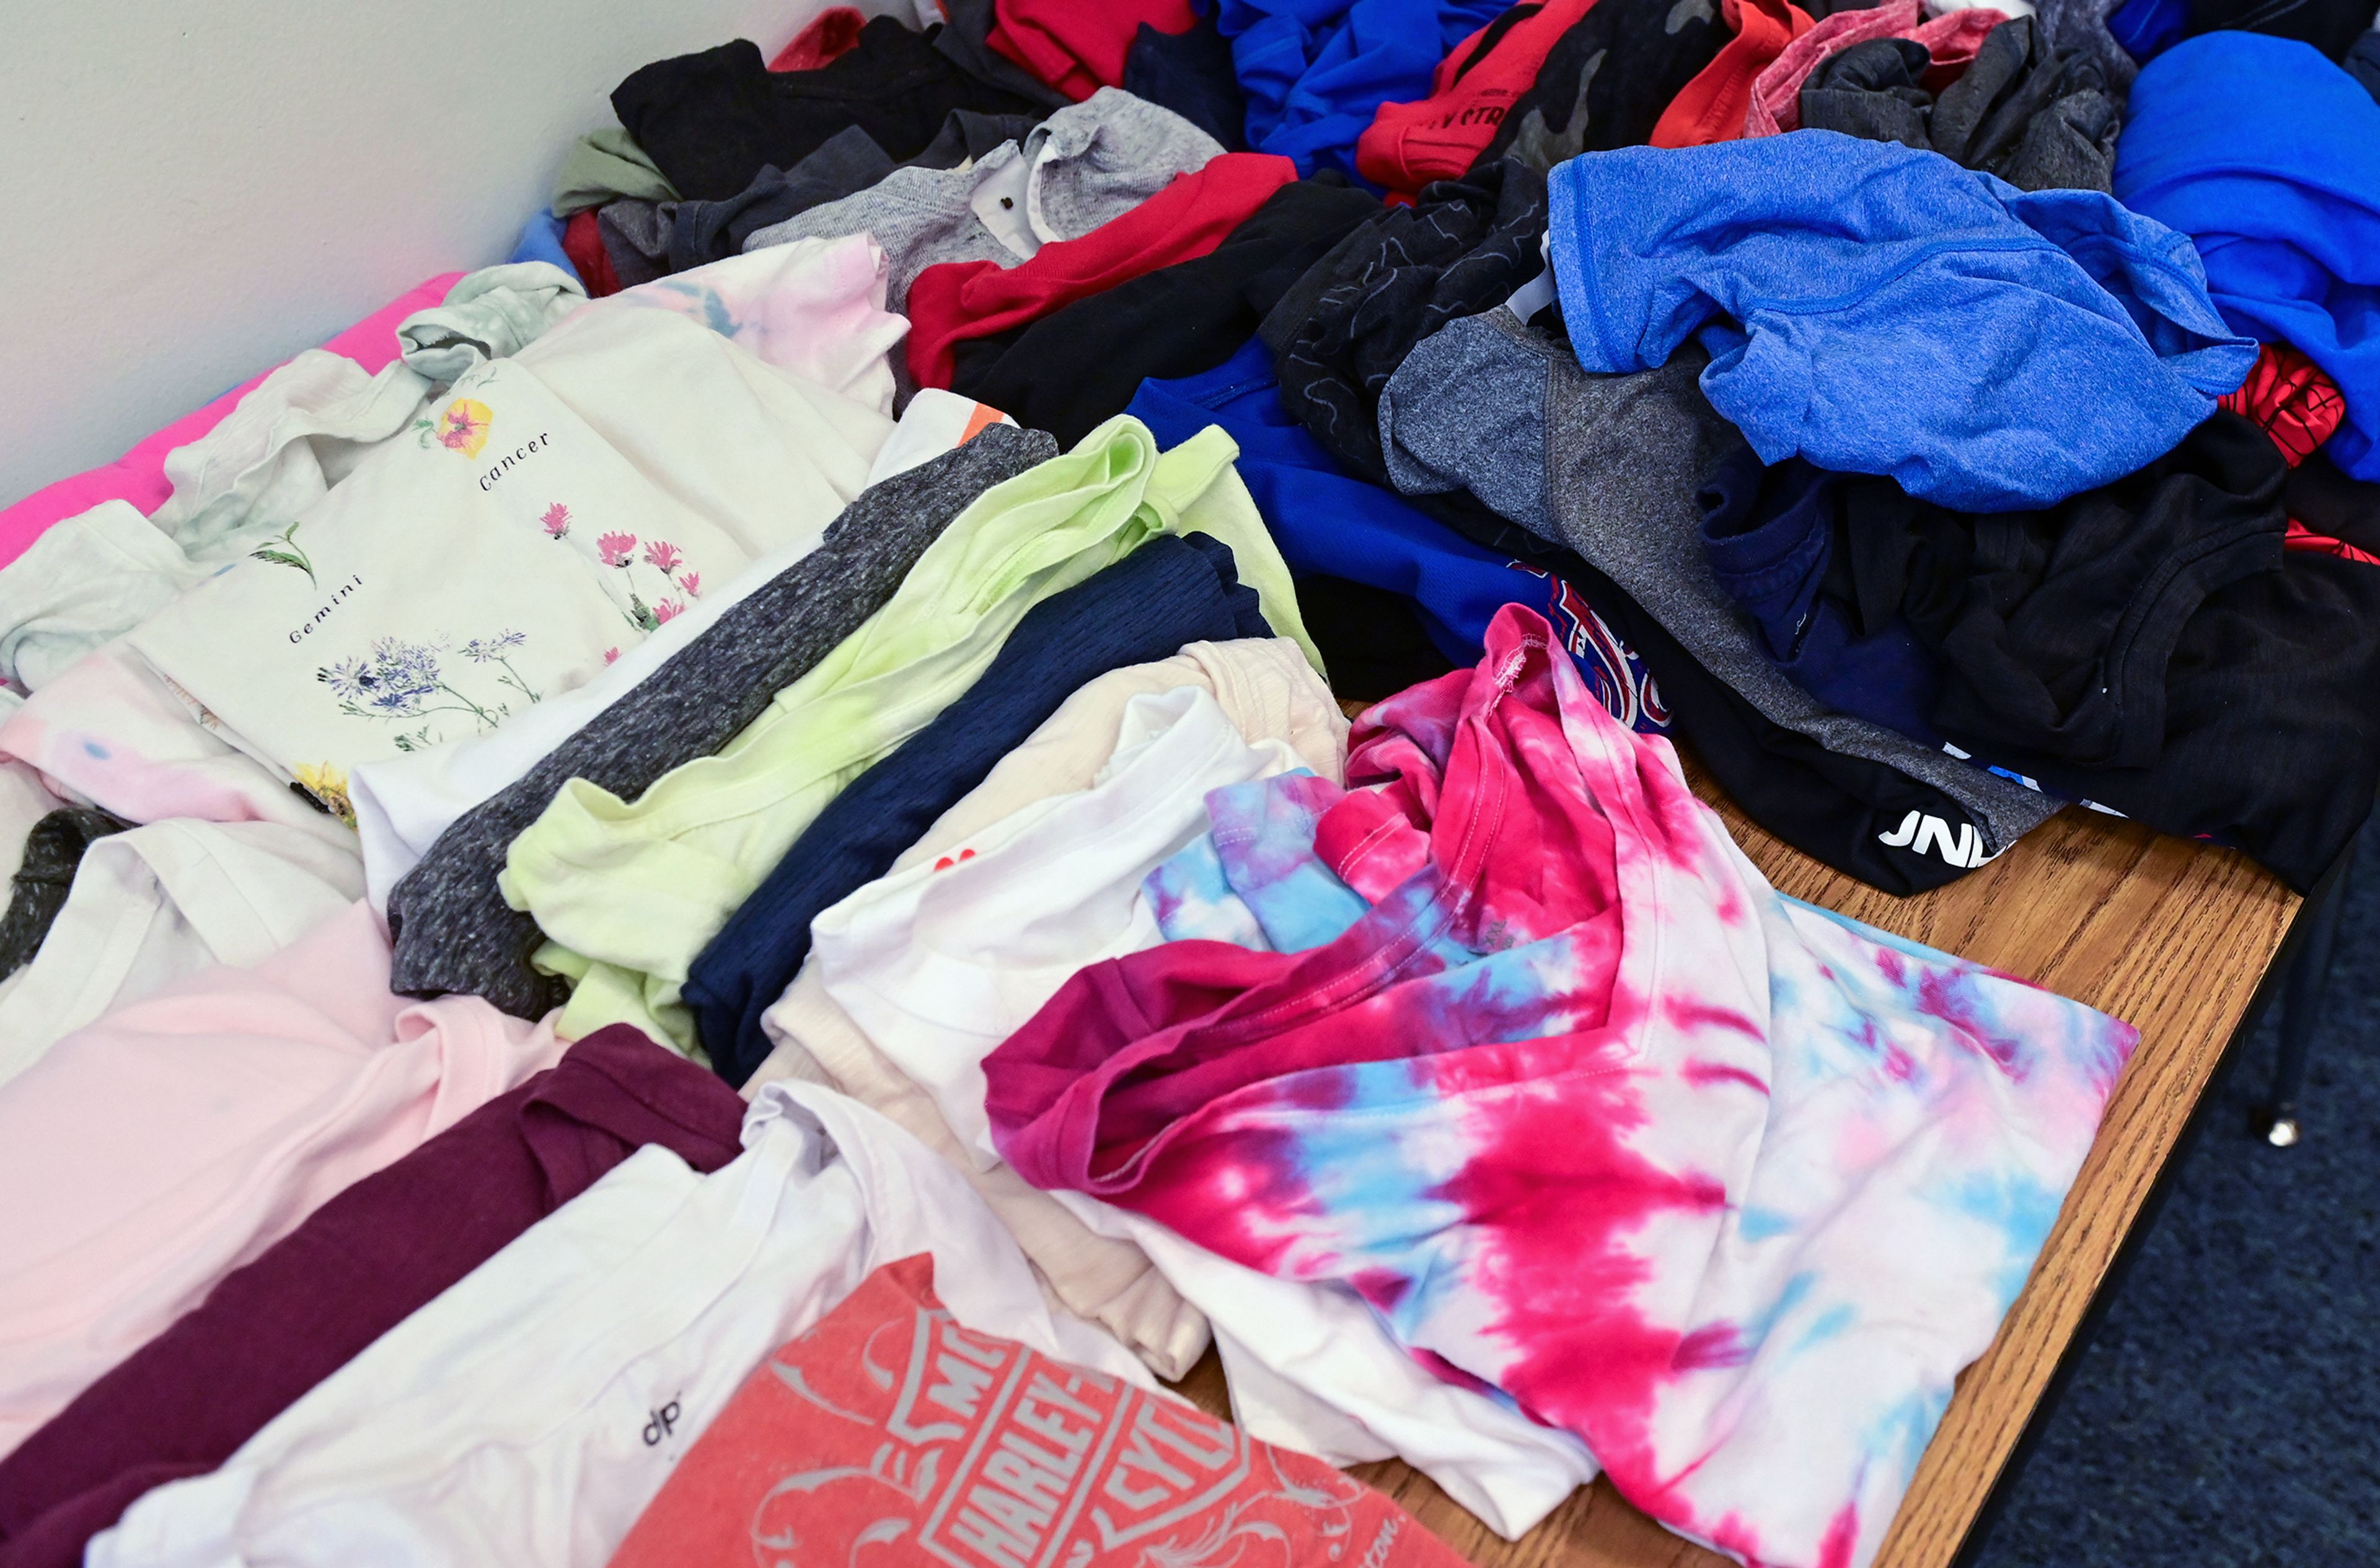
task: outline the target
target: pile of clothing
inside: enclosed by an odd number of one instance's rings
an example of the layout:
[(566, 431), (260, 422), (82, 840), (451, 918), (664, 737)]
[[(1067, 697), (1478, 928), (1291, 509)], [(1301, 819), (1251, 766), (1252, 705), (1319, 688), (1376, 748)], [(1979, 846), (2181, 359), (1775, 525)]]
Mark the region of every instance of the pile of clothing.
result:
[[(2370, 813), (2380, 755), (2380, 41), (2357, 6), (2091, 0), (917, 0), (900, 17), (827, 11), (772, 59), (747, 40), (635, 70), (506, 263), (439, 279), (93, 469), (0, 515), (0, 1563), (429, 1562), (1222, 1561), (1260, 1540), (1302, 1562), (1451, 1563), (1408, 1515), (1331, 1467), (1398, 1455), (1509, 1538), (1600, 1473), (1660, 1525), (1750, 1564), (1861, 1568), (1874, 1557), (1954, 1386), (2024, 1285), (2137, 1037), (2091, 1007), (1779, 894), (1688, 785), (1682, 753), (1778, 838), (1891, 893), (1942, 886), (2070, 804), (2233, 846), (2305, 888)], [(1213, 1345), (1229, 1375), (1234, 1427), (1165, 1392)]]

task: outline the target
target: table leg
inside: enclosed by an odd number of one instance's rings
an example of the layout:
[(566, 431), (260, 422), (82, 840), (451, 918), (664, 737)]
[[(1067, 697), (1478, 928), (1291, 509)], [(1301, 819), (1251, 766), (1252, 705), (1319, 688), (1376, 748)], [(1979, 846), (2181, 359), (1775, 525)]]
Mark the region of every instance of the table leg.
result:
[(2298, 1102), (2306, 1075), (2335, 954), (2338, 930), (2361, 837), (2360, 832), (2344, 851), (2340, 870), (2313, 913), (2303, 946), (2290, 967), (2278, 1026), (2279, 1051), (2265, 1119), (2265, 1137), (2274, 1147), (2286, 1148), (2298, 1143), (2301, 1134)]

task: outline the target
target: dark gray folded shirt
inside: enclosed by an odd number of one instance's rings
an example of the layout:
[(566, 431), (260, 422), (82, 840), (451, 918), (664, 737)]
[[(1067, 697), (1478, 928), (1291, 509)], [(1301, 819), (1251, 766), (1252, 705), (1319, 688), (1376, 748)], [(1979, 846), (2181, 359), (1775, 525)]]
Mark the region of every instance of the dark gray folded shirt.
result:
[(924, 551), (965, 507), (987, 490), (1057, 455), (1056, 442), (1046, 433), (995, 424), (951, 453), (868, 488), (826, 529), (819, 547), (722, 614), (716, 623), (501, 793), (453, 822), (389, 894), (386, 914), (394, 940), (391, 989), (407, 995), (477, 994), (513, 1015), (533, 1018), (568, 1000), (569, 981), (537, 971), (530, 959), (543, 939), (533, 918), (507, 906), (496, 884), (511, 842), (540, 815), (567, 780), (579, 777), (630, 801), (674, 767), (718, 751), (758, 717), (778, 692), (814, 667), (891, 597)]

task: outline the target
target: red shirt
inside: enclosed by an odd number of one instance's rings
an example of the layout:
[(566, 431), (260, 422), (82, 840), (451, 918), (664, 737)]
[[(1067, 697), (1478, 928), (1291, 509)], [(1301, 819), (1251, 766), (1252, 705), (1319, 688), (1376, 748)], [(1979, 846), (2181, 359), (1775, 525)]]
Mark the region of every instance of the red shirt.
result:
[(1756, 77), (1784, 51), (1786, 45), (1816, 24), (1790, 0), (1722, 0), (1722, 17), (1738, 30), (1736, 37), (1674, 99), (1653, 131), (1651, 145), (1662, 148), (1690, 147), (1742, 138)]
[(995, 51), (1077, 102), (1087, 98), (1101, 86), (1121, 86), (1126, 55), (1140, 24), (1146, 22), (1163, 33), (1188, 31), (1197, 19), (1190, 0), (997, 0), (987, 43)]
[(590, 298), (601, 298), (620, 292), (622, 286), (600, 235), (597, 212), (591, 209), (574, 213), (565, 223), (562, 248), (577, 271)]
[(1536, 13), (1498, 32), (1499, 23), (1491, 23), (1466, 39), (1437, 67), (1429, 98), (1413, 103), (1384, 103), (1356, 145), (1358, 172), (1394, 194), (1412, 195), (1432, 181), (1461, 176), (1492, 140), (1507, 110), (1532, 87), (1554, 43), (1589, 11), (1594, 0), (1549, 0)]
[(1061, 307), (1152, 271), (1209, 253), (1278, 189), (1296, 178), (1295, 164), (1284, 156), (1243, 152), (1219, 155), (1195, 173), (1184, 175), (1136, 208), (1076, 239), (1046, 244), (1028, 261), (1007, 270), (990, 261), (941, 263), (926, 269), (914, 280), (906, 298), (912, 327), (906, 348), (908, 364), (918, 386), (949, 387), (957, 343), (1026, 324)]

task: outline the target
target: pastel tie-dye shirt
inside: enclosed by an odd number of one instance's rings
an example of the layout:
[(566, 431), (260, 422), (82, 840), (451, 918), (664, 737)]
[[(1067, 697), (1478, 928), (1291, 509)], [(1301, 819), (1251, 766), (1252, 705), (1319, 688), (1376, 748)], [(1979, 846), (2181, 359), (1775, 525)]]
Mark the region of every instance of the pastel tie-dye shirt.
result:
[(1152, 876), (1148, 889), (1169, 936), (1200, 935), (1086, 968), (986, 1062), (989, 1114), (1001, 1154), (1038, 1185), (1076, 1189), (1151, 1216), (1217, 1252), (1281, 1277), (1340, 1282), (1366, 1298), (1415, 1355), (1451, 1380), (1499, 1389), (1533, 1417), (1580, 1435), (1629, 1499), (1673, 1529), (1755, 1564), (1857, 1568), (1872, 1559), (1963, 1366), (1982, 1352), (2028, 1274), (2137, 1033), (2084, 1005), (1779, 896), (1689, 791), (1668, 743), (1625, 731), (1593, 700), (1541, 617), (1516, 604), (1499, 612), (1480, 662), (1378, 704), (1357, 727), (1347, 790), (1297, 774), (1215, 793), (1212, 833)]

